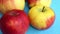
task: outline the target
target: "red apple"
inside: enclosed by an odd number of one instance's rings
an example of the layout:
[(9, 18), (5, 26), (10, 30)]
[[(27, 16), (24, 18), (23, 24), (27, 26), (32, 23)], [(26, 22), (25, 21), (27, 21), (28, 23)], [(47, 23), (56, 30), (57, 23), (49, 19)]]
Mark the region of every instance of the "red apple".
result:
[(29, 26), (29, 21), (28, 17), (23, 10), (10, 10), (9, 12), (5, 13), (1, 19), (1, 29), (3, 33), (4, 34), (25, 34), (25, 33), (27, 30)]

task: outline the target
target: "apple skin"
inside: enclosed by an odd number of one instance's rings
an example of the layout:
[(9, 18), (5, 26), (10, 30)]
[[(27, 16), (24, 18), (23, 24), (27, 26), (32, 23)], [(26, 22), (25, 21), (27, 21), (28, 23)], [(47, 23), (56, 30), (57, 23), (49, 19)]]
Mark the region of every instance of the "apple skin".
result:
[(0, 0), (0, 10), (2, 13), (6, 13), (6, 11), (14, 9), (20, 10), (24, 10), (25, 4), (25, 0)]
[(30, 8), (36, 6), (37, 5), (41, 5), (41, 4), (48, 7), (50, 6), (52, 0), (28, 0), (28, 3)]
[(1, 24), (0, 22), (1, 26), (1, 29), (3, 33), (4, 34), (25, 34), (25, 33), (27, 30), (29, 26), (29, 18), (28, 17), (23, 10), (10, 10), (10, 12), (5, 13), (1, 19)]
[[(55, 18), (55, 14), (51, 8), (45, 6), (44, 10), (43, 9), (44, 6), (40, 5), (41, 6), (36, 6), (30, 9), (29, 13), (28, 14), (28, 15), (30, 19), (31, 25), (37, 29), (40, 30), (44, 30), (50, 28), (54, 22)], [(43, 10), (43, 11), (42, 12), (42, 10)]]

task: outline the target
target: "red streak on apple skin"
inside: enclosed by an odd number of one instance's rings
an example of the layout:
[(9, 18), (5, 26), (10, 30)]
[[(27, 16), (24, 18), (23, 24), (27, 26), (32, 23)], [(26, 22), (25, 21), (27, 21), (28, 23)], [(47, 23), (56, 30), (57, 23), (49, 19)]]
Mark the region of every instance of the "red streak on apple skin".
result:
[(47, 26), (46, 29), (47, 29), (51, 26), (52, 26), (53, 23), (55, 19), (55, 16), (53, 16), (46, 21), (47, 23), (46, 22)]
[(0, 0), (0, 3), (4, 3), (9, 0)]
[(0, 0), (0, 3), (4, 3), (8, 1), (14, 1), (12, 0)]
[(2, 3), (2, 0), (0, 0), (0, 3)]
[[(10, 11), (5, 14), (4, 15), (1, 20), (1, 27), (3, 34), (25, 34), (25, 33), (29, 26), (29, 21), (28, 17), (25, 13), (24, 11), (20, 10), (12, 10)], [(15, 13), (16, 15), (14, 15)], [(19, 14), (17, 14), (17, 13), (18, 13)]]
[(0, 3), (5, 6), (6, 10), (8, 7), (7, 5), (9, 5), (8, 2), (10, 1), (11, 4), (9, 4), (15, 8), (16, 8), (16, 7), (14, 3), (14, 0), (0, 0)]
[(45, 28), (41, 28), (41, 30), (45, 30), (51, 27), (55, 19), (55, 16), (52, 16), (52, 17), (46, 20), (46, 25), (47, 25)]

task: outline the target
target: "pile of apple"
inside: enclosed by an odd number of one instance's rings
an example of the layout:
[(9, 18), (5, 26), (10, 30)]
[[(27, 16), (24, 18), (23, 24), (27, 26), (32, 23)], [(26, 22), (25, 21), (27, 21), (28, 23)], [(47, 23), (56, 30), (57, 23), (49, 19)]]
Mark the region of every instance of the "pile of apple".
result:
[(55, 15), (52, 9), (50, 8), (51, 0), (29, 0), (27, 1), (29, 5), (30, 10), (29, 11), (28, 15), (27, 16), (24, 10), (25, 4), (25, 0), (0, 0), (0, 10), (2, 14), (3, 12), (3, 15), (0, 21), (0, 26), (3, 33), (4, 34), (25, 34), (26, 30), (27, 31), (30, 24), (35, 28), (41, 30), (48, 29), (53, 23), (55, 19)]

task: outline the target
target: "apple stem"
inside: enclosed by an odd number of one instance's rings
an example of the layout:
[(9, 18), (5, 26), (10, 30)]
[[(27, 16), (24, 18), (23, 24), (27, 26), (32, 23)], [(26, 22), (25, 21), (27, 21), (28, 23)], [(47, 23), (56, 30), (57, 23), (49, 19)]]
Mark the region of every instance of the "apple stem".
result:
[(43, 13), (44, 11), (45, 5), (42, 10)]

